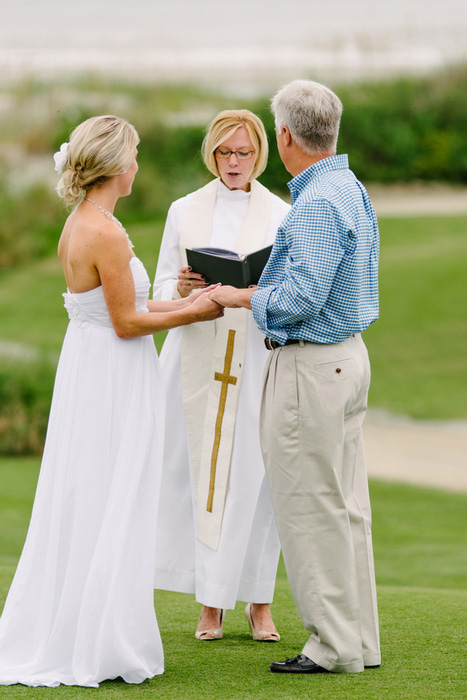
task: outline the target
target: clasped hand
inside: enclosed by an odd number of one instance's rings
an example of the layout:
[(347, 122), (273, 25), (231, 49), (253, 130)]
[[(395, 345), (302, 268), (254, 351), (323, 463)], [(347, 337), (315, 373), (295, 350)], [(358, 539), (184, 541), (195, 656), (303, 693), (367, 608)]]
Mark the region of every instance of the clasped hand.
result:
[(257, 286), (252, 285), (248, 288), (243, 289), (239, 289), (232, 286), (224, 285), (226, 286), (219, 286), (211, 292), (209, 295), (212, 300), (224, 307), (235, 308), (251, 308), (250, 302), (252, 294), (257, 290)]
[(188, 304), (202, 317), (198, 320), (213, 320), (222, 317), (224, 313), (224, 308), (215, 300), (210, 298), (210, 294), (217, 289), (221, 285), (217, 284), (201, 289), (195, 291), (191, 293), (187, 300)]

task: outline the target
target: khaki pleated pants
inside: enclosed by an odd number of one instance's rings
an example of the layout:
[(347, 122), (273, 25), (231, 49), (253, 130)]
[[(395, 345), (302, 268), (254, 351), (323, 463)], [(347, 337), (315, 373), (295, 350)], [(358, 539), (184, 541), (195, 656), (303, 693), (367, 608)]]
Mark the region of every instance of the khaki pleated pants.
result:
[(304, 626), (311, 634), (302, 652), (320, 666), (335, 672), (356, 672), (380, 663), (379, 634), (371, 532), (371, 514), (362, 437), (362, 424), (366, 410), (370, 376), (370, 367), (366, 348), (360, 335), (356, 335), (341, 343), (328, 345), (301, 342), (273, 350), (266, 366), (261, 417), (261, 440), (267, 475), (289, 583)]

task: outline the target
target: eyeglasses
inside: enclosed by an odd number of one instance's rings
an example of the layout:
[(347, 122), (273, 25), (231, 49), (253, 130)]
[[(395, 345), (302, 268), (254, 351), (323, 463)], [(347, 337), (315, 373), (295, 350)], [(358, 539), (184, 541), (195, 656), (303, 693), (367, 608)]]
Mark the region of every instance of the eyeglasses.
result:
[(246, 160), (250, 159), (254, 154), (255, 156), (255, 151), (236, 150), (236, 151), (229, 150), (218, 148), (215, 152), (216, 156), (223, 159), (228, 159), (234, 154), (240, 160)]

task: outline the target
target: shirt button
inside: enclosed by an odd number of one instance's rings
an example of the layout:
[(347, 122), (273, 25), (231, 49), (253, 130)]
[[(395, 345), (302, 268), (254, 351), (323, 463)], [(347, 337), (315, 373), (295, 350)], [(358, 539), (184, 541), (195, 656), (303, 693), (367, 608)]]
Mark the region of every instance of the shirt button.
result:
[(336, 368), (336, 373), (341, 373), (342, 369), (341, 371), (341, 368)]

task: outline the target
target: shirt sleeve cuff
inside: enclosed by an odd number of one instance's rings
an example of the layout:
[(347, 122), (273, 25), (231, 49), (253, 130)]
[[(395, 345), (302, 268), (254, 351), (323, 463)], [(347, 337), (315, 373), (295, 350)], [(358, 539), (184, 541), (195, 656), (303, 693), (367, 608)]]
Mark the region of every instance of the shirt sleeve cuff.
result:
[(267, 307), (271, 293), (272, 293), (275, 287), (271, 286), (255, 291), (252, 296), (250, 301), (252, 313), (259, 329), (268, 337), (283, 345), (288, 337), (286, 331), (278, 329), (271, 328), (268, 323), (268, 318)]

